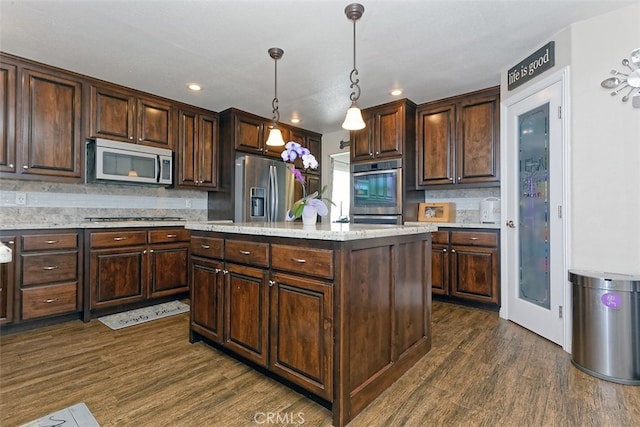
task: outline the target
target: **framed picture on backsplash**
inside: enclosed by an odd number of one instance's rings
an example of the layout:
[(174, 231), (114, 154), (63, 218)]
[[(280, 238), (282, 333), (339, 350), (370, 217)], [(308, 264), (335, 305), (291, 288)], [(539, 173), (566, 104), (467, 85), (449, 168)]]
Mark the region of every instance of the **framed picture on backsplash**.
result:
[(418, 213), (418, 221), (423, 222), (455, 222), (455, 204), (450, 202), (437, 202), (435, 203), (420, 203)]

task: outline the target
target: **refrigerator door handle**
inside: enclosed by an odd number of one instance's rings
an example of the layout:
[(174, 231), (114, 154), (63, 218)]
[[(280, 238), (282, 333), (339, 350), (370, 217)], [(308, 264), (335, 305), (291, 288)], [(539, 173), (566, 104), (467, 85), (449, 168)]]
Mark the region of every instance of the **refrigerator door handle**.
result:
[(270, 211), (270, 216), (269, 221), (272, 222), (276, 221), (276, 217), (278, 210), (278, 202), (279, 204), (278, 195), (278, 189), (277, 170), (275, 166), (271, 164), (270, 169), (270, 188), (271, 192), (270, 197), (271, 202)]

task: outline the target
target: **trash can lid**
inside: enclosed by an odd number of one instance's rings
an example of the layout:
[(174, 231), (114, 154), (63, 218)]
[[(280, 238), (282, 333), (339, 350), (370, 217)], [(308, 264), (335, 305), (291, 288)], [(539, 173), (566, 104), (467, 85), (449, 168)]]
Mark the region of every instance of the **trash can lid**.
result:
[(584, 270), (569, 270), (568, 278), (571, 283), (588, 287), (607, 289), (615, 289), (623, 291), (628, 291), (632, 292), (636, 291), (640, 291), (640, 275), (632, 275)]

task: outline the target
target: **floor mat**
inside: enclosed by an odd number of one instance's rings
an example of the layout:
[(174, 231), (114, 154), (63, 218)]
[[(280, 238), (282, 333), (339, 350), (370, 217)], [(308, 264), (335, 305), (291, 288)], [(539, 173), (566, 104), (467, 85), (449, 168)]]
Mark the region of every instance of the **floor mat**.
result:
[(22, 425), (19, 427), (48, 427), (53, 426), (76, 427), (99, 427), (99, 425), (89, 410), (85, 403), (79, 403), (72, 406), (45, 416), (41, 418)]
[(110, 328), (115, 330), (158, 319), (189, 311), (189, 305), (178, 301), (169, 302), (147, 307), (106, 316), (97, 319)]

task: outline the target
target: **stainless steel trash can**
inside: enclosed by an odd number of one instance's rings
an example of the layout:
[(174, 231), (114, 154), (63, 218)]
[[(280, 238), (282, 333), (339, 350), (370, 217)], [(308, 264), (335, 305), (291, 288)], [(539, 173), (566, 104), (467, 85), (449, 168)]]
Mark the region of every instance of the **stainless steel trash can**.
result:
[(630, 385), (640, 385), (640, 276), (634, 276), (575, 270), (570, 270), (568, 279), (572, 285), (573, 296), (572, 362), (576, 367), (593, 376), (613, 382)]

